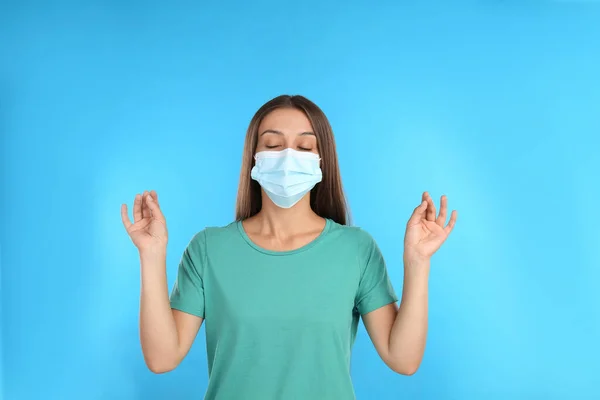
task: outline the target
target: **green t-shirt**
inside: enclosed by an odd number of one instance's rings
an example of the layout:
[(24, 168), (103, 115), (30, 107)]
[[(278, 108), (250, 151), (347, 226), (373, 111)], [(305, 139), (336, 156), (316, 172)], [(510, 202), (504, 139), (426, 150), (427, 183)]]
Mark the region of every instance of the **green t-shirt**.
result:
[(234, 222), (224, 227), (205, 229), (195, 235), (184, 252), (171, 296), (171, 308), (205, 318), (209, 381), (205, 399), (308, 400), (343, 400), (355, 398), (350, 373), (351, 352), (360, 316), (398, 300), (390, 282), (382, 254), (371, 236), (360, 228), (344, 226), (328, 219), (323, 232), (312, 242), (296, 250), (279, 252), (263, 249), (251, 241), (240, 222)]

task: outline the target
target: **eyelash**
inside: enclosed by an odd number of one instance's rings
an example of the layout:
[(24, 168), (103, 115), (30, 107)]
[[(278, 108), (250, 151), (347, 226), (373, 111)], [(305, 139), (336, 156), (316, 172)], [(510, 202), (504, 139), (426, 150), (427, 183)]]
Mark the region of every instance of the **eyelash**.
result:
[[(280, 145), (276, 145), (268, 146), (269, 145), (265, 146), (267, 149), (276, 149), (274, 148), (280, 147)], [(299, 150), (304, 151), (310, 151), (313, 149), (301, 147), (298, 147)]]

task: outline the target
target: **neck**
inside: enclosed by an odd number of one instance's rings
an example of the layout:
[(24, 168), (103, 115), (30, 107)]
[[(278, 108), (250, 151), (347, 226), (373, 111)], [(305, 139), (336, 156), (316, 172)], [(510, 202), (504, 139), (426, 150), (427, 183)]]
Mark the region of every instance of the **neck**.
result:
[(263, 192), (262, 206), (261, 211), (255, 216), (258, 227), (261, 231), (279, 236), (280, 234), (285, 236), (299, 232), (305, 231), (316, 224), (323, 224), (323, 219), (314, 212), (310, 206), (310, 194), (308, 194), (301, 200), (291, 208), (286, 209), (276, 206)]

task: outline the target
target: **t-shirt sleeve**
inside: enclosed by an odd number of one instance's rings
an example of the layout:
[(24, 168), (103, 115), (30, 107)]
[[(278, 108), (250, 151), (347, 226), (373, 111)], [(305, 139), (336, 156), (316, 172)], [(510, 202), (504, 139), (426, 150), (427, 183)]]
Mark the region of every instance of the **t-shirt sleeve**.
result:
[(384, 258), (378, 246), (372, 237), (362, 230), (361, 243), (359, 244), (362, 273), (355, 301), (355, 306), (360, 315), (366, 314), (388, 304), (399, 301), (390, 280)]
[(194, 236), (184, 251), (178, 267), (177, 277), (170, 296), (170, 302), (171, 308), (203, 318), (205, 317), (205, 307), (203, 276), (204, 267), (206, 258), (205, 243), (205, 230)]

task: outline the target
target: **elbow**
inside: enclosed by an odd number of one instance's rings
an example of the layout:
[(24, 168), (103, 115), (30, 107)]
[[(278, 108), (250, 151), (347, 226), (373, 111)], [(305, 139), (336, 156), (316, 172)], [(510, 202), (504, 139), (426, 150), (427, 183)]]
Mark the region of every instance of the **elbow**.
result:
[(415, 374), (420, 366), (417, 364), (415, 365), (410, 365), (402, 366), (394, 368), (393, 369), (396, 373), (407, 376), (411, 376)]
[(402, 362), (389, 363), (388, 365), (393, 371), (401, 375), (410, 376), (414, 375), (418, 370), (421, 362), (409, 362), (406, 361)]
[(155, 360), (145, 359), (146, 365), (150, 371), (156, 374), (163, 374), (169, 372), (173, 370), (177, 367), (177, 363), (167, 362), (163, 360)]
[(171, 371), (175, 368), (162, 366), (152, 365), (148, 365), (149, 370), (155, 374), (163, 374)]

